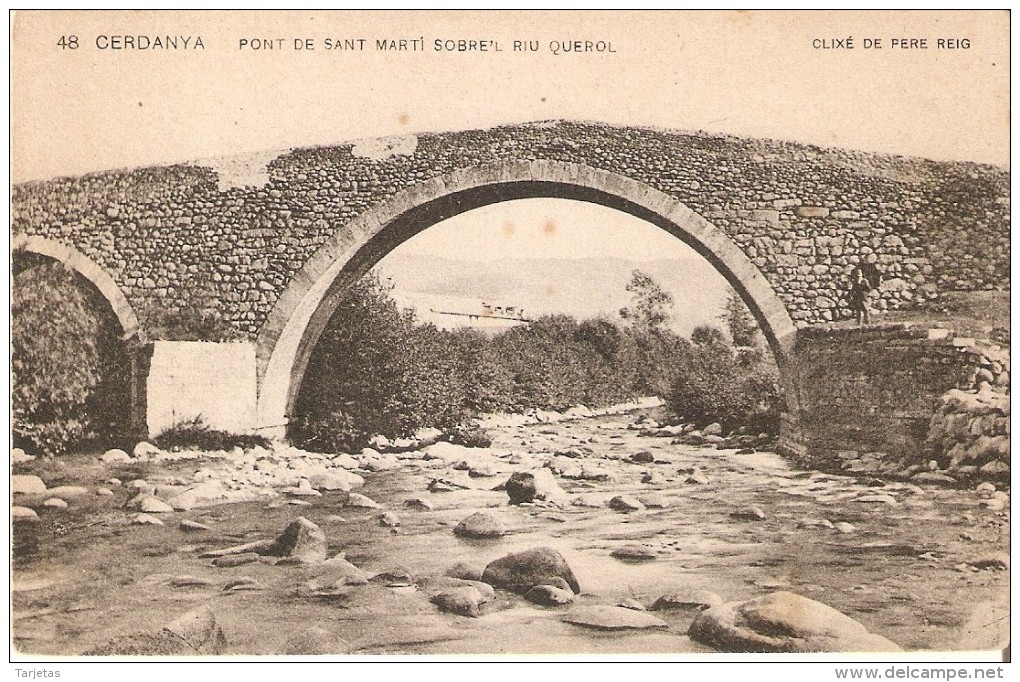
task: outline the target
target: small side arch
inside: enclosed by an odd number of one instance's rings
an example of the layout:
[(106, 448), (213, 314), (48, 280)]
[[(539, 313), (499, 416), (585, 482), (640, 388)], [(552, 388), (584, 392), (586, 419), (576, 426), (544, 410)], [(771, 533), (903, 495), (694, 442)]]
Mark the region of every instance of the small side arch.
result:
[(137, 316), (129, 302), (111, 276), (101, 267), (81, 252), (67, 245), (39, 236), (15, 235), (12, 239), (12, 253), (16, 256), (20, 252), (44, 256), (60, 262), (92, 283), (109, 304), (119, 322), (122, 332), (122, 340), (130, 340), (139, 337), (141, 331)]

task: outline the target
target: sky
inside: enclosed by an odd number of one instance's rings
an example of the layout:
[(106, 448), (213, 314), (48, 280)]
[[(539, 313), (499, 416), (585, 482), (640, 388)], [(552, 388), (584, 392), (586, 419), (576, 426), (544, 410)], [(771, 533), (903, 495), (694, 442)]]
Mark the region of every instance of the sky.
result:
[[(12, 181), (19, 181), (397, 134), (485, 127), (506, 123), (562, 118), (736, 134), (925, 157), (1009, 164), (1009, 14), (1003, 11), (929, 12), (486, 12), (23, 12), (16, 13), (12, 29)], [(204, 50), (110, 49), (128, 35), (139, 40), (168, 35), (201, 37)], [(435, 51), (436, 41), (487, 40), (491, 51)], [(374, 41), (421, 41), (422, 51), (379, 51)], [(604, 52), (566, 52), (553, 46), (578, 41), (602, 44)], [(324, 49), (342, 39), (365, 40), (364, 51)], [(891, 40), (926, 39), (927, 48), (895, 49)], [(938, 38), (969, 41), (966, 49), (936, 49)], [(513, 40), (540, 47), (537, 52), (513, 52)], [(864, 49), (865, 38), (882, 40), (881, 49)]]
[(639, 262), (670, 258), (700, 258), (690, 247), (658, 227), (623, 212), (590, 203), (559, 199), (525, 199), (488, 205), (450, 218), (422, 232), (405, 242), (397, 249), (403, 253), (483, 261), (515, 259), (614, 257)]

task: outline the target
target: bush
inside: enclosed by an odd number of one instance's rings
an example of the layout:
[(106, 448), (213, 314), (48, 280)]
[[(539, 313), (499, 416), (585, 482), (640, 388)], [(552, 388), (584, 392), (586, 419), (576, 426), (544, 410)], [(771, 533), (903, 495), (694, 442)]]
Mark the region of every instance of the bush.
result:
[(773, 433), (777, 432), (780, 401), (777, 373), (768, 366), (760, 352), (737, 352), (727, 341), (721, 331), (707, 327), (698, 327), (692, 334), (692, 346), (687, 360), (679, 366), (667, 402), (674, 416), (701, 426), (718, 421), (727, 432), (743, 427), (751, 431)]
[(189, 449), (207, 451), (230, 450), (236, 447), (243, 449), (251, 449), (257, 447), (269, 448), (271, 444), (265, 436), (249, 434), (234, 434), (209, 427), (200, 416), (176, 423), (159, 434), (152, 441), (162, 450)]
[(119, 327), (105, 300), (86, 283), (59, 263), (46, 262), (28, 267), (14, 276), (11, 294), (11, 327), (12, 429), (15, 445), (49, 454), (61, 454), (71, 447), (100, 437), (110, 440), (123, 428), (129, 411), (127, 381), (128, 357), (119, 339)]
[(469, 425), (456, 427), (444, 434), (447, 440), (452, 443), (458, 445), (471, 448), (486, 448), (491, 446), (493, 441), (488, 432), (476, 425)]

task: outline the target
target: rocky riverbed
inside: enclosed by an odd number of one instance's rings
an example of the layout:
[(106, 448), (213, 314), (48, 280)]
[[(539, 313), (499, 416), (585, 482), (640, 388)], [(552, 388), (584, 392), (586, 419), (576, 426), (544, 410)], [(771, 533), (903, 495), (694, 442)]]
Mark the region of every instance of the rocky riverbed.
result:
[(774, 453), (715, 438), (702, 445), (677, 442), (677, 433), (648, 428), (645, 413), (576, 414), (562, 421), (490, 420), (491, 448), (469, 448), (443, 442), (386, 444), (354, 455), (319, 455), (288, 448), (220, 453), (162, 452), (152, 446), (51, 460), (15, 458), (13, 490), (13, 635), (16, 650), (31, 654), (149, 654), (544, 653), (910, 650), (995, 650), (1005, 645), (1009, 626), (1009, 493), (987, 483), (970, 490), (799, 470)]

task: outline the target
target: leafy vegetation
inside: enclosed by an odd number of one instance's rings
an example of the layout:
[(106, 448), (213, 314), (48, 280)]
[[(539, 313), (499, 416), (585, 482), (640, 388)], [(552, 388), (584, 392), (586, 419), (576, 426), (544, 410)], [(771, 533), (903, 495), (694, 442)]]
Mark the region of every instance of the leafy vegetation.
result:
[[(487, 412), (521, 413), (533, 409), (563, 410), (577, 404), (599, 407), (647, 395), (668, 396), (677, 416), (692, 421), (722, 421), (728, 429), (743, 425), (764, 430), (778, 409), (776, 384), (759, 348), (736, 349), (720, 330), (704, 328), (689, 342), (666, 328), (674, 301), (653, 279), (636, 270), (629, 286), (634, 304), (620, 311), (625, 324), (606, 319), (577, 320), (567, 315), (549, 315), (490, 337), (474, 330), (443, 331), (432, 325), (417, 325), (411, 312), (399, 310), (386, 287), (371, 275), (358, 282), (341, 302), (313, 352), (290, 428), (290, 437), (304, 448), (325, 451), (353, 451), (365, 446), (375, 433), (392, 438), (406, 437), (423, 427), (443, 428), (467, 445), (486, 443), (488, 437), (454, 429), (475, 415)], [(753, 327), (740, 339), (753, 344)], [(730, 314), (738, 322), (752, 319), (745, 309), (746, 319)]]
[(247, 449), (258, 447), (268, 448), (271, 444), (268, 439), (260, 435), (242, 434), (234, 434), (209, 427), (200, 416), (174, 424), (153, 438), (153, 443), (163, 450), (180, 450), (185, 449), (206, 451), (231, 450), (236, 447)]
[(96, 440), (101, 436), (110, 441), (124, 430), (129, 412), (129, 360), (120, 340), (119, 326), (109, 307), (99, 294), (59, 262), (32, 263), (15, 275), (11, 293), (11, 319), (12, 429), (15, 445), (46, 454), (61, 454), (70, 447)]

